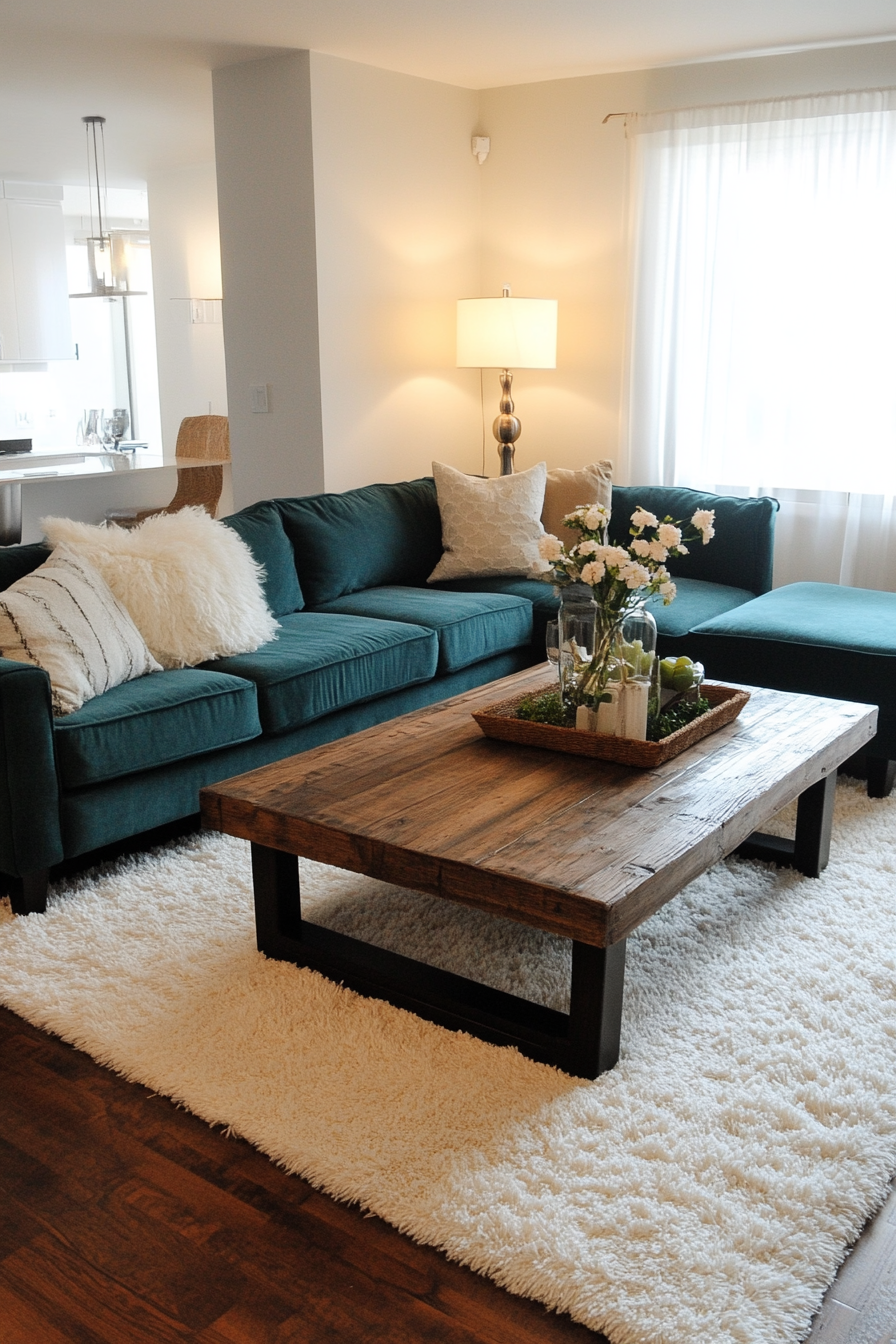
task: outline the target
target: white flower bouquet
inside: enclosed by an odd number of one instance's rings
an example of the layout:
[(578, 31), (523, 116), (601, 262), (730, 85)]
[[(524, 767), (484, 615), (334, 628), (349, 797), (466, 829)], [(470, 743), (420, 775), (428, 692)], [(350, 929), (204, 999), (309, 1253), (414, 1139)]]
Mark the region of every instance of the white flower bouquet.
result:
[(564, 517), (564, 525), (576, 535), (566, 545), (550, 533), (540, 539), (537, 577), (562, 588), (580, 584), (591, 590), (595, 604), (595, 633), (593, 650), (582, 651), (581, 646), (564, 648), (561, 629), (561, 682), (565, 660), (567, 669), (572, 665), (574, 676), (565, 678), (564, 699), (570, 706), (588, 705), (594, 708), (606, 697), (606, 685), (614, 666), (613, 650), (625, 620), (639, 610), (648, 598), (658, 595), (666, 606), (676, 597), (676, 587), (666, 567), (667, 559), (688, 554), (689, 542), (707, 544), (714, 535), (714, 510), (697, 510), (688, 523), (659, 518), (640, 507), (632, 513), (629, 545), (613, 545), (608, 542), (609, 511), (601, 504), (581, 505)]

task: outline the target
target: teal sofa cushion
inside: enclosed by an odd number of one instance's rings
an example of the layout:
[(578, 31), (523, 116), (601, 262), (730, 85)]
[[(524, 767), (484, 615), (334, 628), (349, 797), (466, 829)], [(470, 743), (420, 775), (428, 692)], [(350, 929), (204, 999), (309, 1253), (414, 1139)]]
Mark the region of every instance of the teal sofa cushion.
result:
[(695, 579), (676, 578), (677, 595), (667, 607), (659, 597), (651, 598), (647, 605), (656, 622), (659, 637), (680, 638), (689, 634), (693, 628), (714, 617), (755, 600), (754, 595), (748, 590)]
[(294, 550), (296, 568), (307, 605), (314, 609), (343, 595), (370, 588), (391, 585), (421, 586), (442, 555), (440, 514), (431, 477), (408, 482), (373, 485), (341, 493), (275, 500)]
[[(678, 590), (676, 598), (669, 606), (664, 606), (661, 599), (653, 599), (649, 604), (661, 637), (675, 638), (688, 634), (693, 627), (715, 615), (752, 600), (755, 595), (748, 590), (700, 580), (682, 578), (676, 580)], [(558, 591), (551, 585), (537, 580), (521, 578), (464, 579), (434, 586), (439, 589), (503, 593), (524, 597), (533, 604), (533, 644), (540, 650), (544, 644), (546, 622), (556, 618), (559, 605)]]
[(775, 590), (751, 601), (739, 609), (720, 615), (702, 624), (698, 633), (713, 636), (727, 636), (772, 641), (797, 646), (809, 645), (828, 650), (841, 649), (852, 654), (896, 656), (896, 593), (811, 582), (799, 582)]
[(256, 738), (261, 732), (255, 688), (250, 682), (218, 672), (189, 668), (151, 674), (114, 688), (87, 702), (81, 709), (55, 721), (56, 752), (61, 783), (69, 790), (121, 777)]
[(698, 492), (684, 487), (658, 486), (614, 486), (610, 538), (614, 543), (625, 544), (630, 540), (629, 531), (631, 515), (639, 505), (661, 518), (668, 515), (674, 520), (689, 520), (697, 509), (715, 509), (715, 536), (709, 544), (693, 543), (688, 555), (669, 561), (668, 568), (675, 579), (684, 578), (708, 581), (732, 588), (748, 590), (752, 596), (767, 592), (772, 587), (774, 528), (778, 502), (770, 497), (744, 499)]
[(323, 606), (317, 610), (405, 622), (435, 630), (439, 643), (438, 673), (455, 671), (501, 653), (530, 644), (532, 637), (532, 605), (523, 598), (503, 594), (459, 593), (396, 586), (374, 588), (339, 598)]
[(197, 812), (202, 787), (345, 736), (523, 669), (530, 662), (525, 651), (516, 650), (436, 680), (408, 687), (393, 694), (340, 710), (280, 736), (269, 735), (219, 752), (161, 767), (156, 771), (98, 785), (95, 789), (68, 791), (61, 796), (59, 811), (66, 856), (81, 854), (152, 827), (164, 825)]
[(266, 600), (271, 611), (276, 616), (302, 610), (305, 604), (295, 567), (295, 557), (292, 545), (284, 530), (280, 512), (272, 501), (262, 501), (221, 520), (239, 535), (265, 570), (263, 586)]
[(701, 624), (692, 632), (697, 650), (712, 677), (829, 697), (879, 705), (878, 735), (871, 745), (872, 754), (896, 759), (896, 594), (802, 581), (776, 590)]
[(558, 592), (553, 585), (536, 579), (507, 576), (495, 577), (444, 581), (430, 586), (434, 590), (459, 592), (494, 593), (524, 598), (531, 603), (533, 610), (533, 624), (532, 641), (533, 647), (540, 651), (545, 647), (545, 628), (548, 621), (556, 618), (559, 605)]
[(226, 657), (204, 666), (252, 681), (257, 689), (259, 715), (264, 733), (280, 734), (352, 704), (379, 697), (434, 677), (438, 658), (438, 638), (433, 630), (394, 621), (305, 611), (282, 617), (279, 637), (252, 653)]

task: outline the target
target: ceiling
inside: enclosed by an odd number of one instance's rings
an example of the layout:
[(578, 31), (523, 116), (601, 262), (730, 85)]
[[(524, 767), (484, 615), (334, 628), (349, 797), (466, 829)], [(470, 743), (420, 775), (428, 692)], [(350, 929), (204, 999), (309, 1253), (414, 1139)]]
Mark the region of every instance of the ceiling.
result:
[(216, 66), (301, 46), (400, 72), (475, 88), (896, 37), (896, 0), (374, 0), (139, 0), (0, 0), (0, 173), (74, 182), (84, 178), (83, 114), (106, 114), (110, 180), (122, 186), (137, 185), (157, 166), (205, 162), (213, 155), (209, 71)]
[(280, 0), (93, 0), (1, 0), (3, 23), (55, 43), (70, 34), (90, 35), (100, 42), (121, 37), (181, 42), (220, 47), (304, 47), (411, 74), (475, 88), (821, 44), (831, 44), (896, 35), (895, 0), (502, 0)]

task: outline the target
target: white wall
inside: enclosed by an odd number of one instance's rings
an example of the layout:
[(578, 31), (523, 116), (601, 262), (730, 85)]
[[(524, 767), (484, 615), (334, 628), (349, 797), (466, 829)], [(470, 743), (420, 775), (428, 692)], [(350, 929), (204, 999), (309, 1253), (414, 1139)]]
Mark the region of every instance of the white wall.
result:
[(522, 370), (514, 374), (514, 397), (523, 430), (516, 452), (517, 470), (545, 458), (550, 466), (580, 466), (602, 457), (617, 458), (620, 366), (620, 331), (624, 313), (623, 204), (619, 189), (624, 174), (624, 153), (618, 132), (600, 132), (600, 120), (607, 97), (613, 107), (619, 103), (600, 80), (576, 79), (507, 88), (482, 94), (480, 116), (484, 130), (491, 138), (491, 153), (483, 168), (483, 292), (499, 294), (503, 283), (509, 283), (515, 295), (558, 298), (558, 363), (555, 371)]
[[(455, 299), (479, 292), (479, 169), (469, 149), (479, 101), (474, 92), (307, 52), (299, 52), (217, 70), (214, 87), (224, 293), (224, 322), (236, 506), (270, 495), (342, 490), (376, 480), (396, 480), (428, 473), (434, 456), (475, 471), (481, 462), (478, 375), (454, 366)], [(266, 416), (249, 411), (249, 385), (268, 384), (271, 410)]]
[[(479, 373), (454, 368), (455, 298), (498, 292), (508, 282), (515, 293), (559, 299), (558, 369), (515, 372), (514, 394), (523, 429), (516, 456), (521, 470), (544, 457), (550, 465), (581, 465), (602, 456), (615, 459), (617, 481), (629, 479), (622, 450), (627, 308), (626, 142), (621, 118), (602, 125), (605, 114), (896, 82), (896, 41), (862, 46), (513, 86), (478, 93), (313, 53), (297, 52), (218, 70), (214, 76), (229, 396), (237, 506), (271, 494), (332, 490), (422, 474), (435, 456), (472, 472), (482, 469)], [(497, 378), (485, 371), (486, 473), (499, 469), (490, 425), (498, 404)], [(254, 416), (247, 408), (251, 383), (271, 385), (271, 414)], [(474, 131), (491, 135), (492, 154), (480, 169), (469, 150)]]
[(575, 466), (603, 456), (616, 459), (615, 479), (628, 481), (627, 463), (621, 453), (627, 297), (626, 203), (627, 198), (625, 134), (622, 118), (601, 125), (606, 114), (893, 84), (896, 80), (896, 41), (752, 59), (721, 61), (605, 76), (593, 76), (483, 91), (479, 111), (483, 131), (492, 137), (492, 153), (483, 168), (483, 292), (499, 293), (502, 282), (511, 282), (515, 293), (559, 298), (558, 365), (556, 372), (520, 372), (514, 385), (523, 432), (516, 451), (519, 468), (545, 456), (550, 464)]
[[(310, 65), (308, 52), (293, 53), (216, 69), (213, 87), (224, 306), (224, 324), (234, 501), (237, 508), (266, 497), (310, 493), (324, 489), (321, 425), (311, 127)], [(251, 411), (250, 389), (254, 384), (269, 388), (269, 412), (262, 414)]]
[[(219, 298), (222, 292), (216, 173), (214, 161), (152, 173), (148, 182), (162, 438), (165, 453), (174, 454), (179, 426), (184, 418), (208, 413), (227, 415), (226, 374), (221, 304), (214, 305), (219, 321), (211, 323), (192, 323), (189, 298)], [(218, 514), (222, 517), (233, 510), (231, 470), (227, 468)]]
[(479, 293), (480, 169), (469, 148), (477, 117), (478, 95), (471, 91), (311, 53), (311, 80), (323, 434), (326, 489), (338, 491), (377, 480), (401, 480), (429, 473), (434, 458), (477, 472), (481, 463), (478, 373), (455, 368), (455, 300)]
[(222, 297), (215, 164), (210, 162), (153, 174), (148, 182), (162, 428), (164, 450), (173, 454), (179, 425), (184, 417), (208, 413), (227, 415), (223, 330), (222, 323), (192, 324), (189, 303), (182, 301), (190, 297)]

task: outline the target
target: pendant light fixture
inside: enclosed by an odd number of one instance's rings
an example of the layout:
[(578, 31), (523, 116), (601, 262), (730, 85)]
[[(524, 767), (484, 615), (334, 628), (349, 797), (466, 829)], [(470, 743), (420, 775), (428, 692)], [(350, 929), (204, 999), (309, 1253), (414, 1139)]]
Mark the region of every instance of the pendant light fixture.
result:
[(131, 289), (129, 283), (130, 240), (126, 232), (109, 230), (105, 158), (104, 129), (105, 117), (93, 115), (81, 117), (86, 129), (88, 182), (90, 205), (90, 233), (86, 240), (90, 289), (86, 292), (71, 294), (71, 298), (93, 297), (108, 298), (126, 298), (147, 293)]

